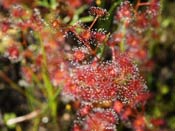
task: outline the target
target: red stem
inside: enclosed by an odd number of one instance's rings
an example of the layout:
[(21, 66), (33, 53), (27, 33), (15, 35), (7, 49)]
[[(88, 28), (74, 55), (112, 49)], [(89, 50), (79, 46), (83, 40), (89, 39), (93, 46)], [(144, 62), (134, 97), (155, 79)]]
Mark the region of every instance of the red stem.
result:
[(148, 6), (152, 4), (149, 2), (142, 2), (144, 3), (139, 3), (138, 6)]
[(89, 27), (88, 30), (90, 30), (96, 22), (99, 17), (98, 15), (97, 15)]
[(140, 2), (140, 0), (138, 0), (136, 5), (135, 8), (135, 14), (137, 14), (137, 11), (140, 6), (148, 6), (152, 4), (149, 2)]
[[(93, 50), (90, 46), (88, 42), (84, 41), (83, 40), (75, 31), (71, 29), (71, 30), (80, 41), (87, 47), (91, 54), (95, 56), (98, 61), (99, 59), (96, 54), (96, 50)], [(91, 25), (93, 26), (92, 23)]]

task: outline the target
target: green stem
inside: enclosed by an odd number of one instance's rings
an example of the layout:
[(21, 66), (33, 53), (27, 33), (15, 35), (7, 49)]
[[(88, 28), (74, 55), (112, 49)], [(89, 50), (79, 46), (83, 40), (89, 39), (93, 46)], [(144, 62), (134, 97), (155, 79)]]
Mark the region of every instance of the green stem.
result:
[(82, 17), (78, 20), (83, 23), (89, 22), (92, 22), (94, 18), (95, 17), (89, 16), (85, 17)]
[(51, 117), (54, 118), (52, 119), (56, 121), (57, 111), (57, 100), (53, 98), (54, 96), (54, 91), (55, 93), (54, 87), (53, 87), (51, 82), (49, 76), (47, 68), (47, 59), (43, 43), (42, 42), (40, 37), (40, 40), (41, 47), (43, 58), (42, 73), (43, 80), (45, 88), (47, 93), (47, 97), (50, 111), (51, 111)]
[(39, 130), (40, 118), (41, 117), (38, 117), (34, 119), (34, 125), (32, 130), (34, 131), (38, 131)]
[(105, 51), (107, 47), (106, 43), (109, 38), (110, 34), (109, 32), (106, 36), (106, 37), (101, 48), (100, 56), (100, 60), (104, 60), (103, 59), (105, 52)]
[(122, 42), (121, 40), (119, 47), (120, 45), (120, 51), (123, 53), (125, 50), (125, 43), (126, 31), (125, 22), (122, 26), (122, 35), (123, 33)]
[(58, 4), (56, 0), (50, 0), (50, 5), (51, 9), (55, 10)]
[(79, 17), (80, 14), (84, 12), (85, 8), (86, 10), (88, 6), (87, 5), (83, 5), (85, 6), (82, 6), (78, 9), (76, 11), (73, 17), (71, 23), (70, 21), (70, 25), (74, 25), (78, 20), (81, 20)]

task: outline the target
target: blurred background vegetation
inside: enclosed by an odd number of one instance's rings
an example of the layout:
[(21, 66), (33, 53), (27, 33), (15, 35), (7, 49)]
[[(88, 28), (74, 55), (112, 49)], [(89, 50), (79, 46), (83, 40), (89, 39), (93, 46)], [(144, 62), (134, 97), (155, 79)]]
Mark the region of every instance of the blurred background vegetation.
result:
[(150, 101), (148, 105), (149, 115), (154, 117), (157, 118), (163, 118), (166, 122), (167, 129), (164, 130), (175, 130), (175, 36), (174, 38), (175, 30), (175, 9), (174, 11), (175, 5), (175, 1), (173, 0), (165, 0), (163, 1), (162, 10), (160, 24), (161, 24), (160, 29), (160, 39), (154, 43), (153, 55), (152, 56), (155, 63), (155, 67), (153, 71), (150, 75), (149, 74), (147, 79), (148, 83), (148, 86), (150, 90), (153, 94), (154, 95), (154, 99), (150, 100)]

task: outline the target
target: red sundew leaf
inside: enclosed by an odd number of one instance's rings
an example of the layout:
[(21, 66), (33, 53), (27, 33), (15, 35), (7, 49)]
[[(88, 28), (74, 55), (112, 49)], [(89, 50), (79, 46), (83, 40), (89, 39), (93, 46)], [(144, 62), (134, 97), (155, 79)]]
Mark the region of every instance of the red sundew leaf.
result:
[(19, 55), (19, 50), (15, 45), (10, 47), (7, 49), (7, 51), (8, 57), (13, 60), (18, 59)]
[(54, 86), (57, 86), (61, 84), (65, 81), (66, 75), (66, 73), (62, 71), (58, 70), (56, 71), (55, 71), (51, 73), (50, 74), (51, 80)]
[(81, 108), (79, 112), (79, 113), (81, 117), (85, 116), (91, 111), (92, 107), (89, 105), (85, 105), (87, 106), (81, 107)]
[(22, 17), (26, 15), (26, 10), (24, 9), (20, 6), (14, 6), (11, 11), (12, 16), (13, 16), (17, 18)]
[(122, 94), (125, 98), (126, 99), (128, 100), (128, 104), (132, 107), (135, 107), (138, 103), (142, 104), (146, 104), (145, 103), (148, 99), (150, 95), (147, 92), (145, 88), (146, 88), (146, 86), (142, 80), (133, 80), (129, 81), (127, 85), (127, 89), (121, 89), (121, 92)]
[(94, 31), (93, 36), (96, 40), (100, 42), (104, 42), (105, 38), (106, 38), (106, 34), (99, 32), (95, 32)]
[(67, 78), (66, 83), (64, 87), (64, 92), (71, 95), (76, 96), (77, 94), (77, 88), (76, 84), (73, 83), (71, 79), (72, 78)]
[(128, 34), (126, 38), (126, 40), (127, 44), (133, 46), (131, 47), (136, 47), (140, 45), (141, 43), (141, 39), (139, 37), (132, 34)]
[(124, 33), (119, 32), (118, 33), (114, 33), (108, 41), (107, 44), (110, 46), (114, 46), (118, 44), (122, 41), (124, 35), (122, 34)]
[(144, 12), (142, 13), (137, 13), (136, 19), (135, 20), (135, 24), (134, 25), (136, 28), (143, 29), (147, 28), (149, 24), (148, 14)]
[(82, 5), (82, 1), (80, 0), (68, 0), (69, 5), (75, 8), (80, 7)]
[(116, 115), (112, 110), (108, 110), (98, 109), (97, 111), (90, 113), (89, 113), (85, 119), (85, 121), (83, 123), (85, 129), (83, 130), (88, 131), (92, 130), (101, 131), (115, 131), (116, 129), (115, 123), (117, 122)]
[(150, 20), (150, 22), (151, 26), (155, 28), (160, 27), (160, 24), (158, 20), (158, 17), (154, 17), (156, 18)]
[(128, 88), (128, 90), (132, 90), (136, 92), (138, 92), (143, 89), (142, 87), (143, 85), (140, 80), (133, 80), (132, 82), (131, 80)]
[(89, 30), (84, 30), (86, 31), (81, 32), (80, 37), (84, 40), (86, 41), (90, 39), (91, 38), (91, 34)]
[(45, 46), (46, 50), (47, 50), (48, 47), (48, 52), (46, 51), (48, 53), (48, 54), (53, 52), (53, 50), (57, 50), (58, 48), (58, 43), (54, 40), (50, 40), (50, 42), (49, 40)]
[(20, 1), (21, 0), (6, 0), (2, 1), (2, 3), (5, 8), (9, 8), (16, 3)]
[(25, 20), (25, 21), (17, 23), (17, 25), (20, 29), (21, 27), (21, 30), (25, 30), (29, 28), (36, 30), (38, 28), (35, 28), (34, 23), (33, 23), (29, 20)]
[(140, 94), (134, 99), (136, 99), (134, 103), (140, 103), (144, 105), (146, 101), (152, 97), (153, 96), (149, 93), (142, 93), (144, 94)]
[(164, 126), (166, 123), (164, 119), (160, 118), (152, 118), (151, 121), (152, 124), (157, 127), (162, 126)]
[(138, 131), (144, 131), (144, 129), (146, 125), (144, 116), (140, 115), (139, 114), (135, 120), (134, 120), (133, 124), (133, 128), (137, 130)]
[(123, 113), (122, 111), (121, 118), (121, 119), (125, 121), (126, 119), (127, 121), (132, 114), (132, 112), (131, 107), (130, 109), (129, 107), (125, 109)]
[[(117, 62), (112, 62), (110, 63), (106, 62), (102, 63), (90, 64), (80, 66), (74, 69), (72, 75), (69, 82), (73, 83), (75, 89), (71, 91), (71, 87), (66, 87), (70, 85), (68, 85), (64, 87), (68, 92), (68, 93), (73, 95), (73, 96), (79, 100), (89, 102), (95, 103), (106, 101), (110, 101), (121, 100), (121, 102), (130, 103), (131, 103), (135, 100), (137, 95), (138, 95), (142, 92), (145, 87), (144, 83), (140, 77), (139, 79), (139, 73), (138, 75), (137, 69), (132, 63), (127, 56), (123, 55), (118, 55), (116, 61)], [(132, 104), (135, 106), (135, 103)]]
[(151, 0), (149, 8), (148, 8), (152, 15), (155, 16), (159, 13), (160, 7), (160, 0)]
[(140, 59), (143, 60), (147, 58), (147, 53), (145, 49), (141, 49), (136, 52), (136, 56)]
[(128, 25), (133, 18), (134, 13), (133, 8), (130, 2), (128, 1), (124, 1), (117, 10), (116, 13), (115, 17), (116, 21), (124, 21), (128, 23)]
[(120, 113), (121, 112), (123, 108), (123, 104), (119, 101), (115, 101), (113, 107), (114, 110), (118, 113)]
[(31, 68), (23, 66), (22, 69), (22, 74), (27, 82), (31, 82), (32, 80), (32, 78), (33, 72)]
[(106, 9), (103, 9), (99, 7), (90, 7), (89, 11), (90, 15), (95, 16), (97, 16), (102, 17), (107, 15), (108, 14)]
[(6, 33), (10, 28), (10, 23), (6, 21), (2, 21), (4, 22), (0, 23), (0, 25), (2, 32)]
[(84, 131), (80, 129), (82, 128), (78, 125), (76, 124), (75, 124), (74, 123), (73, 130), (74, 131)]
[(130, 59), (126, 57), (127, 56), (121, 57), (122, 56), (118, 57), (118, 61), (119, 65), (122, 69), (122, 73), (123, 72), (128, 74), (133, 72), (134, 70), (134, 66), (131, 61), (132, 60), (128, 60)]
[(43, 61), (43, 57), (40, 53), (36, 58), (35, 62), (36, 64), (36, 65), (40, 67), (42, 65)]
[(137, 62), (142, 63), (146, 62), (148, 59), (148, 55), (145, 48), (143, 47), (141, 48), (137, 47), (135, 48), (129, 48), (127, 51), (129, 57), (135, 59)]
[(34, 2), (34, 0), (2, 0), (2, 4), (5, 8), (9, 9), (12, 5), (17, 4), (25, 4), (29, 6), (30, 8)]
[[(111, 100), (115, 99), (116, 95), (117, 92), (116, 91), (117, 89), (114, 84), (114, 86), (110, 86), (110, 82), (111, 83), (113, 79), (111, 75), (110, 78), (107, 73), (109, 67), (112, 67), (110, 66), (105, 65), (103, 69), (103, 65), (93, 64), (92, 63), (92, 67), (90, 63), (90, 65), (84, 66), (76, 69), (74, 73), (73, 72), (73, 77), (72, 79), (76, 86), (77, 96), (74, 96), (85, 101), (96, 101)], [(67, 88), (69, 88), (68, 86)]]

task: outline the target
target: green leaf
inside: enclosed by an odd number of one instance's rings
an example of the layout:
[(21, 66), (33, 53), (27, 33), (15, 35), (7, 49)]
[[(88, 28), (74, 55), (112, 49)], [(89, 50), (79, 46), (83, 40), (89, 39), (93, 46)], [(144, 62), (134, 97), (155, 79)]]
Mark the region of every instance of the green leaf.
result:
[(13, 118), (16, 118), (16, 114), (14, 113), (5, 113), (4, 116), (4, 120), (8, 128), (13, 129), (17, 126), (14, 124), (9, 124), (8, 121)]

